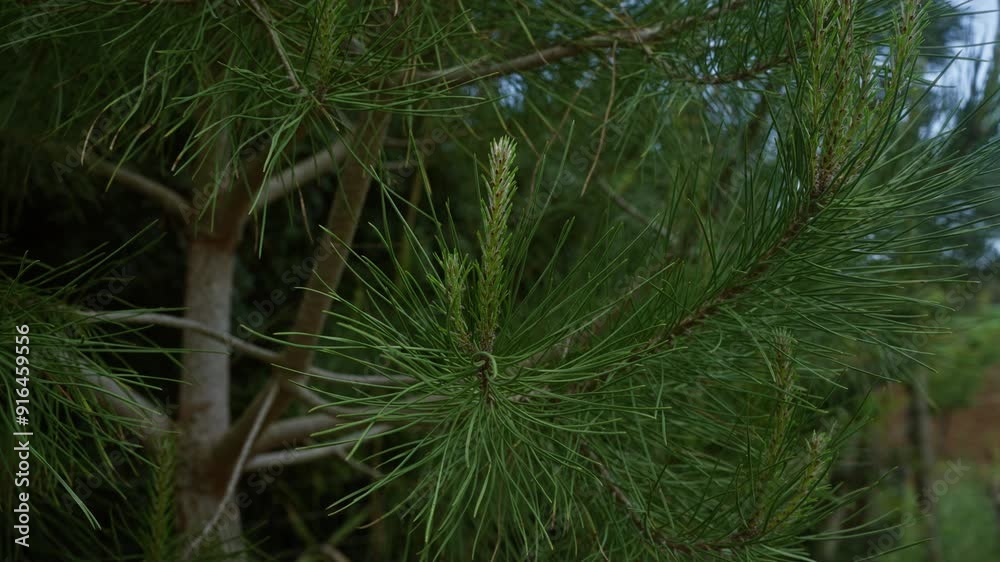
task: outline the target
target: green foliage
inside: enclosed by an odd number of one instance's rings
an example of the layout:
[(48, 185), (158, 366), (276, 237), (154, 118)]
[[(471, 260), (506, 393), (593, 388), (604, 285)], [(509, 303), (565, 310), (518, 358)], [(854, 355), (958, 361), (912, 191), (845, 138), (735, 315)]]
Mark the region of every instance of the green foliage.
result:
[[(231, 315), (219, 323), (262, 345), (307, 346), (318, 358), (303, 386), (326, 402), (290, 407), (292, 416), (337, 424), (305, 438), (306, 451), (342, 450), (335, 461), (313, 466), (293, 491), (260, 490), (245, 509), (306, 542), (306, 549), (247, 524), (244, 530), (270, 554), (304, 560), (341, 545), (360, 558), (411, 560), (803, 560), (823, 521), (853, 497), (835, 490), (828, 473), (857, 424), (840, 422), (876, 377), (893, 378), (912, 365), (873, 370), (858, 354), (922, 359), (915, 337), (945, 331), (925, 319), (932, 304), (911, 286), (955, 281), (955, 272), (940, 267), (993, 222), (981, 210), (993, 203), (998, 147), (988, 136), (970, 146), (960, 129), (930, 134), (932, 88), (922, 79), (948, 10), (936, 2), (868, 0), (630, 2), (614, 7), (584, 1), (534, 2), (166, 2), (52, 0), (41, 4), (10, 2), (0, 7), (0, 48), (19, 55), (0, 85), (0, 148), (7, 206), (90, 201), (107, 214), (102, 194), (135, 173), (148, 181), (132, 190), (148, 195), (160, 188), (181, 198), (185, 208), (166, 222), (178, 235), (153, 247), (171, 265), (197, 245), (237, 249), (245, 232), (221, 232), (223, 223), (248, 219), (253, 251), (233, 249)], [(42, 493), (74, 490), (79, 477), (102, 473), (109, 492), (145, 489), (128, 511), (99, 494), (102, 520), (130, 522), (109, 541), (96, 540), (78, 527), (64, 539), (82, 558), (172, 560), (183, 557), (188, 536), (177, 526), (178, 467), (193, 454), (170, 435), (142, 456), (135, 443), (144, 426), (99, 399), (108, 380), (154, 403), (171, 401), (176, 384), (153, 386), (154, 375), (172, 371), (176, 340), (113, 324), (100, 330), (78, 305), (108, 262), (84, 259), (28, 276), (41, 266), (18, 257), (0, 265), (0, 333), (8, 342), (19, 324), (32, 326), (33, 405), (45, 425), (38, 438)], [(263, 350), (216, 333), (233, 354), (233, 418), (261, 406), (252, 394), (292, 352)], [(298, 274), (325, 207), (346, 202), (341, 224), (326, 225), (349, 272), (300, 299), (311, 272)], [(966, 339), (945, 343), (942, 363), (964, 374), (933, 392), (942, 406), (959, 404), (985, 354), (969, 359)], [(276, 177), (305, 175), (336, 150), (347, 155), (322, 176), (294, 186), (275, 213)], [(333, 299), (327, 322), (300, 333), (293, 307), (320, 295)], [(300, 515), (318, 500), (331, 507), (321, 522)], [(222, 210), (242, 193), (249, 203), (228, 217)], [(834, 538), (864, 534), (873, 524), (831, 532)], [(0, 346), (0, 369), (13, 369), (10, 346)], [(126, 452), (127, 467), (108, 464), (111, 450)], [(171, 267), (148, 276), (183, 277), (184, 267)], [(8, 406), (17, 383), (0, 377)], [(213, 495), (230, 484), (212, 473)], [(369, 174), (378, 193), (363, 202)], [(183, 304), (153, 293), (161, 308)], [(219, 473), (242, 469), (224, 458)], [(386, 135), (377, 160), (367, 153)], [(992, 327), (971, 336), (988, 343)]]

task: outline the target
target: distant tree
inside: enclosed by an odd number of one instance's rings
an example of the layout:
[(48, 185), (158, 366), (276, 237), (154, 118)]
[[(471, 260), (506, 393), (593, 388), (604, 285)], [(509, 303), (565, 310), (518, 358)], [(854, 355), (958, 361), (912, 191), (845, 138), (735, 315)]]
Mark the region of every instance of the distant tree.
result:
[[(34, 559), (533, 560), (802, 560), (819, 524), (850, 498), (832, 493), (827, 471), (853, 425), (833, 423), (831, 396), (859, 369), (852, 355), (859, 344), (886, 353), (908, 350), (897, 336), (920, 329), (901, 281), (934, 275), (909, 257), (934, 252), (983, 225), (965, 219), (991, 197), (979, 182), (997, 163), (992, 141), (959, 146), (952, 134), (916, 135), (925, 85), (920, 44), (941, 5), (913, 0), (729, 0), (676, 2), (429, 2), (53, 0), (0, 6), (7, 65), (1, 106), (5, 210), (38, 239), (0, 240), (9, 255), (0, 291), (4, 399), (13, 410), (20, 387), (30, 387)], [(58, 208), (105, 220), (74, 233), (53, 231), (46, 215)], [(30, 380), (13, 378), (19, 326), (30, 330)], [(5, 451), (4, 506), (13, 505), (16, 466)], [(86, 249), (94, 231), (120, 250)], [(139, 303), (128, 303), (130, 283), (145, 285)], [(5, 414), (3, 440), (22, 427)], [(63, 260), (34, 261), (47, 251)]]

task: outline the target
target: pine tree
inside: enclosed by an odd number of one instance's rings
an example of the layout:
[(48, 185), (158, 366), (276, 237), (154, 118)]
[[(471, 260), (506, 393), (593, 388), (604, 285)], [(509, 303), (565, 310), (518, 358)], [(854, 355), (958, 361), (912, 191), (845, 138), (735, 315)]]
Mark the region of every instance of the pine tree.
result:
[[(699, 0), (679, 3), (433, 2), (51, 0), (0, 7), (7, 66), (2, 100), (5, 206), (20, 222), (37, 219), (21, 209), (58, 208), (108, 221), (84, 227), (113, 243), (97, 249), (71, 237), (46, 260), (43, 239), (0, 241), (8, 257), (2, 270), (2, 394), (13, 411), (20, 388), (30, 387), (33, 559), (104, 560), (319, 559), (452, 560), (803, 560), (819, 534), (819, 524), (851, 498), (834, 493), (828, 469), (859, 422), (842, 413), (841, 389), (874, 381), (853, 356), (858, 346), (906, 355), (906, 335), (923, 329), (905, 285), (937, 274), (913, 256), (930, 255), (983, 225), (966, 217), (992, 198), (981, 182), (997, 163), (994, 143), (958, 147), (954, 133), (922, 134), (928, 36), (947, 11), (939, 4), (914, 0)], [(14, 342), (21, 326), (30, 331), (30, 379), (9, 377), (19, 364)], [(4, 505), (14, 505), (16, 466), (5, 453)], [(4, 440), (20, 427), (6, 415)]]

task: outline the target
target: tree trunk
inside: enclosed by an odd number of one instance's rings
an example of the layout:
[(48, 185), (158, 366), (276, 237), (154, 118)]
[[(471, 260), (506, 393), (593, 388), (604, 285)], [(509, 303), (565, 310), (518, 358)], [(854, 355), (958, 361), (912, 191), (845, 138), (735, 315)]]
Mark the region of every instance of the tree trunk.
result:
[[(243, 550), (240, 511), (232, 500), (222, 505), (236, 456), (220, 459), (212, 455), (230, 425), (230, 355), (225, 343), (191, 330), (185, 330), (181, 339), (184, 350), (182, 381), (179, 392), (178, 426), (180, 430), (176, 506), (179, 528), (191, 542), (189, 546), (218, 544), (230, 560), (243, 559), (237, 553)], [(199, 186), (194, 196), (194, 206), (201, 214), (189, 224), (190, 236), (185, 283), (185, 318), (222, 333), (230, 333), (236, 253), (251, 201), (247, 192), (241, 188), (234, 188), (227, 163), (230, 147), (224, 136), (211, 142), (208, 158), (194, 174), (195, 185)]]
[[(229, 383), (229, 356), (225, 344), (201, 334), (188, 330), (183, 333), (183, 348), (193, 351), (185, 353), (183, 361), (184, 376), (179, 395), (180, 459), (177, 478), (177, 511), (181, 530), (195, 536), (202, 532), (220, 506), (224, 493), (228, 474), (224, 467), (212, 465), (210, 453), (230, 424)], [(186, 279), (185, 318), (226, 333), (230, 331), (233, 277), (235, 260), (233, 242), (205, 237), (192, 241), (188, 255), (188, 269)], [(239, 509), (234, 506), (226, 506), (226, 511), (216, 526), (216, 533), (209, 538), (225, 541), (227, 552), (239, 551), (241, 530)]]

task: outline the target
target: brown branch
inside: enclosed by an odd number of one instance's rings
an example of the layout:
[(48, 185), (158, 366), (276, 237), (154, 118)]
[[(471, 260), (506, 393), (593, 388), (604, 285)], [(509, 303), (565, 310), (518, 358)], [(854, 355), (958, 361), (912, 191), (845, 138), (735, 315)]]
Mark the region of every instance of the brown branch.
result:
[(483, 78), (500, 76), (540, 68), (589, 51), (611, 48), (616, 44), (644, 47), (646, 43), (663, 40), (670, 35), (682, 32), (694, 26), (716, 20), (724, 14), (742, 8), (749, 0), (733, 0), (697, 15), (691, 15), (672, 22), (637, 28), (623, 29), (589, 36), (571, 43), (555, 45), (504, 61), (493, 63), (484, 63), (472, 66), (462, 65), (440, 70), (418, 72), (414, 74), (414, 81), (433, 81), (438, 80), (450, 83), (464, 83)]
[[(296, 314), (289, 341), (273, 374), (281, 379), (300, 380), (301, 374), (310, 368), (318, 338), (323, 331), (332, 297), (330, 293), (336, 289), (344, 273), (352, 242), (359, 223), (361, 210), (367, 197), (371, 181), (370, 170), (379, 157), (389, 118), (386, 113), (371, 113), (355, 131), (358, 141), (355, 158), (346, 162), (340, 177), (340, 192), (331, 208), (326, 223), (326, 229), (318, 242), (315, 252), (316, 265)], [(214, 452), (215, 458), (222, 462), (235, 454), (236, 447), (243, 441), (257, 410), (262, 407), (262, 395), (260, 393), (233, 425)], [(265, 427), (281, 415), (292, 401), (292, 395), (283, 389), (279, 394), (265, 421)]]
[(755, 78), (759, 75), (784, 64), (791, 62), (792, 58), (789, 54), (777, 58), (757, 62), (749, 67), (726, 74), (714, 75), (698, 76), (691, 78), (692, 82), (709, 85), (718, 85), (741, 81), (749, 80)]

